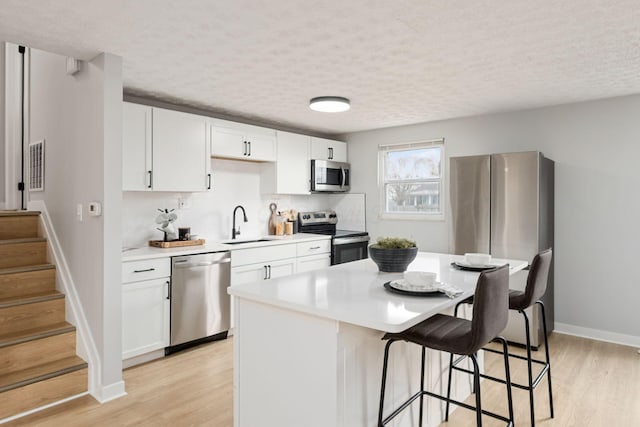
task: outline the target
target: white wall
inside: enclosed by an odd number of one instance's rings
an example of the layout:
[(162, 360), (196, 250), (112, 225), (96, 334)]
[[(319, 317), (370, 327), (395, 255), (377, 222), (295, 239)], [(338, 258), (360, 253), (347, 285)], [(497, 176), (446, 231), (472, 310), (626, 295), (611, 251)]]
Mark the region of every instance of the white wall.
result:
[[(31, 194), (31, 200), (44, 200), (59, 239), (96, 346), (101, 364), (97, 398), (109, 398), (108, 394), (122, 392), (120, 263), (121, 257), (121, 146), (122, 66), (120, 57), (103, 54), (88, 62), (83, 63), (81, 72), (73, 76), (66, 75), (66, 57), (31, 49), (29, 141), (45, 140), (45, 192)], [(104, 215), (98, 217), (88, 217), (87, 204), (92, 201), (102, 202)], [(83, 204), (83, 221), (79, 221), (76, 215), (76, 204)]]
[[(340, 219), (339, 225), (346, 229), (364, 230), (364, 194), (321, 194), (304, 196), (264, 195), (260, 194), (260, 177), (262, 164), (258, 163), (228, 160), (212, 159), (212, 190), (205, 193), (123, 192), (123, 242), (124, 247), (140, 247), (146, 245), (148, 240), (162, 238), (163, 234), (156, 229), (155, 218), (158, 214), (157, 209), (175, 209), (178, 216), (176, 226), (189, 226), (193, 234), (197, 234), (209, 240), (227, 240), (231, 238), (232, 218), (233, 209), (237, 205), (241, 205), (245, 208), (249, 222), (243, 224), (241, 211), (237, 213), (236, 223), (240, 225), (241, 231), (240, 239), (262, 236), (268, 233), (267, 225), (270, 216), (269, 205), (272, 201), (278, 205), (278, 210), (295, 209), (299, 211), (327, 209), (335, 209)], [(187, 198), (192, 205), (189, 209), (177, 210), (178, 198)]]
[[(630, 96), (507, 114), (458, 119), (350, 134), (346, 136), (352, 167), (353, 190), (367, 194), (367, 226), (371, 236), (396, 235), (416, 238), (422, 251), (448, 251), (449, 221), (402, 221), (380, 220), (378, 216), (377, 144), (423, 140), (445, 137), (446, 157), (514, 151), (539, 150), (556, 162), (555, 213), (555, 318), (557, 327), (600, 338), (640, 345), (640, 335), (637, 303), (640, 299), (636, 268), (640, 251), (640, 168), (637, 163), (640, 158), (640, 96)], [(444, 197), (448, 201), (448, 187)]]

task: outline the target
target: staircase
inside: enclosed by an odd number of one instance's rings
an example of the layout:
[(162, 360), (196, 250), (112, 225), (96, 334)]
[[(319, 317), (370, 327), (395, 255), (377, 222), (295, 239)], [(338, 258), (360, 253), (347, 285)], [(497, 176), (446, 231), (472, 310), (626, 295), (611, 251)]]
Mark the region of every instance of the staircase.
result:
[(0, 420), (83, 393), (87, 392), (87, 363), (76, 355), (76, 328), (65, 321), (65, 296), (55, 289), (55, 266), (47, 262), (47, 240), (39, 236), (39, 212), (15, 211), (0, 211)]

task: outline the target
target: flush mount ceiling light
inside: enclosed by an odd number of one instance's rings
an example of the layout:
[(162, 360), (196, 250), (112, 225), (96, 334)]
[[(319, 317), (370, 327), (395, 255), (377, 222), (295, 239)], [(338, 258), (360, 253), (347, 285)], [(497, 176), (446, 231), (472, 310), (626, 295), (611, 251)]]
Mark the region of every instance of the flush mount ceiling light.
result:
[(349, 99), (343, 97), (333, 96), (324, 96), (320, 97), (315, 97), (310, 100), (310, 109), (321, 112), (342, 112), (346, 111), (350, 109), (350, 103)]

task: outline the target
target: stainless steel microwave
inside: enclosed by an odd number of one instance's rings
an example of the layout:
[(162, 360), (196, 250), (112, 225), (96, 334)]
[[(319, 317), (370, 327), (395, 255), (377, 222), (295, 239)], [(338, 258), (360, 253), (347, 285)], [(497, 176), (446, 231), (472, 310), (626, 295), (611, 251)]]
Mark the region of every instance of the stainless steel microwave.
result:
[(339, 162), (324, 160), (311, 160), (311, 192), (345, 192), (349, 190), (350, 186), (350, 167), (349, 163)]

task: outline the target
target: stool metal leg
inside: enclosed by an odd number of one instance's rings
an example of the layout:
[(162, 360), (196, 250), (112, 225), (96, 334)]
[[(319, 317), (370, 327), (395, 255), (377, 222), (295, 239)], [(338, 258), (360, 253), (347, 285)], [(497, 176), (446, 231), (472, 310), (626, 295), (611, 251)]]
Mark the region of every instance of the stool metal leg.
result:
[[(458, 317), (458, 313), (459, 307), (463, 304), (470, 304), (472, 303), (466, 300), (464, 300), (457, 303), (454, 309), (454, 317)], [(475, 394), (475, 383), (472, 383), (472, 388), (470, 393)], [(449, 402), (447, 402), (447, 411), (445, 421), (449, 420), (448, 419), (448, 408)], [(451, 355), (450, 364), (450, 376), (451, 374), (451, 364), (453, 360), (453, 355)], [(475, 354), (477, 358), (477, 351)], [(450, 388), (450, 383), (449, 386)]]
[(469, 356), (473, 362), (474, 372), (474, 385), (476, 393), (476, 409), (477, 427), (482, 427), (482, 413), (481, 404), (480, 381), (480, 370), (476, 355), (473, 354)]
[(384, 400), (386, 381), (387, 369), (389, 352), (390, 346), (395, 340), (389, 340), (385, 346), (384, 358), (383, 367), (381, 389), (380, 400), (378, 420), (378, 426), (382, 427)]
[(445, 411), (445, 421), (448, 422), (449, 411), (450, 403), (451, 385), (452, 383), (453, 361), (454, 355), (452, 354), (454, 353), (450, 353), (450, 357), (448, 373), (447, 397)]
[[(424, 384), (425, 380), (425, 354), (426, 350), (424, 346), (422, 346), (421, 369), (421, 383), (420, 387), (421, 393), (425, 390)], [(419, 419), (419, 426), (422, 427), (423, 425), (423, 408), (424, 394), (423, 392), (420, 396)]]
[(550, 414), (551, 418), (554, 418), (553, 398), (552, 391), (551, 371), (549, 351), (547, 332), (548, 333), (546, 322), (546, 316), (544, 303), (541, 301), (537, 301), (536, 304), (539, 304), (541, 309), (542, 318), (544, 333), (545, 348), (547, 368), (547, 376), (549, 395)]
[(533, 377), (532, 372), (532, 362), (530, 336), (530, 331), (529, 318), (524, 310), (518, 310), (523, 315), (525, 323), (526, 344), (527, 356), (528, 378), (528, 387), (530, 404), (530, 408), (531, 426), (534, 427), (535, 425), (534, 398)]
[(506, 339), (502, 337), (495, 338), (502, 343), (503, 351), (504, 362), (505, 374), (505, 379), (507, 390), (508, 404), (509, 418), (512, 425), (514, 424), (513, 401), (512, 396), (512, 392), (509, 361), (508, 345)]

